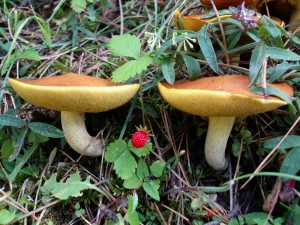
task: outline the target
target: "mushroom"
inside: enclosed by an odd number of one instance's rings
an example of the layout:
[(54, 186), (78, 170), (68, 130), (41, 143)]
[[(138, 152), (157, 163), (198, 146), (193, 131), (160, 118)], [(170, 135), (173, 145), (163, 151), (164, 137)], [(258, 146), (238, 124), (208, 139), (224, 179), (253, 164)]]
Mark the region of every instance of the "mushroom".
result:
[[(223, 76), (200, 78), (193, 81), (185, 80), (176, 82), (172, 85), (166, 82), (161, 82), (157, 85), (162, 96), (169, 104), (178, 109), (191, 114), (208, 118), (208, 127), (205, 145), (205, 156), (208, 163), (211, 167), (217, 170), (223, 170), (227, 168), (227, 163), (225, 155), (225, 151), (229, 135), (236, 120), (240, 120), (250, 115), (266, 112), (287, 104), (288, 103), (276, 97), (271, 96), (266, 98), (260, 95), (252, 93), (248, 89), (250, 82), (248, 76), (242, 75), (227, 75)], [(291, 96), (293, 95), (293, 89), (288, 83), (281, 83), (277, 84), (267, 84)]]
[[(217, 17), (205, 18), (200, 18), (205, 15), (205, 13), (201, 14), (186, 15), (182, 15), (180, 16), (181, 12), (180, 11), (176, 11), (174, 14), (174, 22), (177, 29), (180, 30), (181, 28), (179, 20), (181, 21), (182, 27), (185, 30), (189, 30), (197, 32), (198, 31), (205, 25), (209, 23), (217, 22), (218, 21)], [(222, 20), (233, 17), (231, 16), (233, 15), (224, 15), (220, 16), (221, 21)]]
[(83, 155), (92, 156), (98, 156), (102, 154), (104, 145), (101, 139), (90, 136), (86, 129), (84, 112), (89, 112), (93, 113), (107, 111), (118, 107), (126, 103), (135, 95), (139, 88), (138, 84), (123, 85), (114, 83), (105, 79), (72, 73), (68, 73), (63, 75), (44, 78), (33, 80), (22, 80), (9, 78), (10, 84), (19, 96), (34, 105), (58, 111), (61, 111), (61, 118), (62, 128), (66, 139), (69, 144), (74, 150)]

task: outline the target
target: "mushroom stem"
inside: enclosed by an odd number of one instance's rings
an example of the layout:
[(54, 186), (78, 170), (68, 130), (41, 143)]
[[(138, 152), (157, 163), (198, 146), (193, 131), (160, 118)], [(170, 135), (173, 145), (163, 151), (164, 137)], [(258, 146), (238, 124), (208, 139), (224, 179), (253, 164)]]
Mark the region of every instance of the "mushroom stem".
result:
[(208, 163), (211, 167), (217, 170), (223, 170), (227, 168), (228, 163), (225, 156), (225, 152), (228, 139), (235, 121), (235, 117), (209, 117), (209, 121), (207, 134), (205, 144), (205, 156)]
[(88, 156), (98, 156), (102, 154), (103, 150), (103, 142), (95, 137), (90, 136), (88, 132), (87, 131), (85, 124), (85, 118), (84, 113), (64, 111), (62, 111), (61, 114), (61, 118), (62, 128), (65, 135), (66, 140), (71, 147), (80, 154)]

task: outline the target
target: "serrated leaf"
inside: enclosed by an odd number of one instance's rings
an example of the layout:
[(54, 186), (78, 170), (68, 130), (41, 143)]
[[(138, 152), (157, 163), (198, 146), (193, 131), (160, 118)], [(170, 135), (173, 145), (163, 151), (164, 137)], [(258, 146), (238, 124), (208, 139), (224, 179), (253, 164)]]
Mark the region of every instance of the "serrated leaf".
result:
[(300, 60), (300, 56), (297, 54), (288, 50), (275, 47), (266, 46), (266, 55), (270, 57), (270, 58), (282, 60), (294, 61), (298, 61)]
[(121, 154), (116, 160), (114, 163), (114, 167), (117, 175), (122, 179), (124, 180), (129, 178), (134, 174), (137, 167), (137, 164), (135, 159), (130, 152), (131, 151), (126, 150), (125, 151), (121, 153)]
[(133, 174), (131, 177), (125, 180), (124, 181), (123, 186), (128, 189), (135, 189), (139, 188), (142, 184), (142, 182), (140, 178), (138, 178), (136, 174)]
[(126, 150), (127, 150), (127, 147), (126, 142), (121, 139), (119, 140), (117, 140), (111, 143), (106, 147), (105, 156), (105, 160), (108, 162), (115, 162), (120, 155)]
[(159, 178), (157, 177), (161, 177), (164, 169), (165, 163), (160, 162), (162, 161), (156, 160), (158, 161), (153, 162), (151, 166), (150, 165), (150, 170), (153, 176)]
[(173, 60), (172, 59), (168, 57), (169, 58), (165, 58), (161, 60), (161, 66), (163, 74), (163, 75), (165, 79), (168, 83), (173, 84), (175, 80), (175, 72), (173, 64)]
[(86, 8), (87, 4), (86, 0), (71, 0), (71, 8), (77, 13), (79, 13), (83, 12)]
[(3, 114), (5, 115), (0, 115), (0, 126), (8, 126), (19, 127), (27, 125), (25, 124), (27, 123), (23, 120), (15, 116), (11, 115), (7, 115)]
[(143, 188), (146, 192), (148, 194), (154, 199), (158, 201), (160, 201), (160, 198), (158, 190), (159, 186), (156, 185), (154, 181), (150, 180), (151, 181), (144, 182), (142, 186), (143, 186)]
[(0, 223), (1, 225), (8, 224), (14, 219), (16, 215), (12, 212), (5, 209), (1, 209), (0, 212)]
[(138, 162), (137, 169), (137, 174), (139, 178), (144, 179), (148, 177), (149, 175), (149, 170), (147, 165), (145, 161), (143, 160), (145, 159), (140, 158)]
[(207, 27), (208, 26), (203, 26), (200, 31), (198, 35), (197, 34), (197, 39), (202, 52), (204, 56), (207, 61), (208, 65), (211, 67), (214, 72), (217, 72), (218, 70), (218, 65), (216, 55), (211, 41), (206, 31)]
[(284, 159), (280, 168), (280, 173), (285, 173), (295, 175), (300, 169), (300, 163), (299, 165), (300, 157), (300, 148), (298, 147), (296, 148), (294, 148), (290, 151), (288, 153)]
[(33, 122), (29, 124), (29, 128), (33, 131), (37, 133), (46, 137), (56, 138), (60, 138), (64, 137), (63, 131), (58, 128), (54, 126), (45, 123), (37, 122)]
[(250, 79), (251, 83), (250, 86), (254, 84), (255, 83), (258, 76), (259, 75), (263, 65), (263, 62), (266, 57), (266, 47), (265, 43), (261, 42), (262, 43), (258, 43), (256, 47), (255, 47), (253, 51), (250, 59), (249, 74)]
[(105, 196), (107, 197), (107, 195), (100, 189), (96, 186), (90, 183), (90, 176), (87, 177), (85, 181), (82, 181), (78, 170), (77, 172), (71, 175), (70, 176), (64, 183), (63, 181), (57, 182), (56, 179), (56, 174), (53, 174), (49, 180), (47, 180), (43, 186), (42, 191), (45, 193), (50, 193), (54, 196), (59, 199), (64, 200), (68, 199), (70, 197), (77, 197), (82, 196), (82, 191), (86, 189), (93, 189), (101, 193)]
[(125, 34), (123, 35), (116, 35), (112, 37), (109, 41), (107, 46), (111, 52), (114, 56), (120, 56), (131, 57), (135, 59), (139, 59), (141, 56), (141, 43), (138, 37), (129, 34)]
[(136, 155), (139, 157), (145, 156), (149, 154), (151, 152), (152, 148), (152, 144), (149, 140), (147, 143), (144, 147), (140, 148), (134, 148), (130, 140), (128, 143), (128, 147), (130, 151), (131, 151)]
[(119, 67), (113, 72), (112, 79), (113, 82), (122, 82), (127, 80), (137, 75), (142, 73), (143, 71), (147, 70), (147, 67), (152, 63), (153, 59), (151, 56), (144, 54), (140, 59), (132, 60), (128, 61), (121, 66)]
[(201, 72), (200, 65), (198, 61), (194, 58), (190, 56), (183, 54), (182, 53), (182, 57), (186, 65), (188, 72), (189, 81), (190, 80), (194, 80), (198, 78), (200, 76)]

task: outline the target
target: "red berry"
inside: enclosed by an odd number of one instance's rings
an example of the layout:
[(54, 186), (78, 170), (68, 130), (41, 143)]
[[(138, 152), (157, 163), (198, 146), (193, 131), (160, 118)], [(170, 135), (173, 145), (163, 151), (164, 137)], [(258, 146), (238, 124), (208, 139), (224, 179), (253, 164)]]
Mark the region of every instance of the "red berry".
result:
[(147, 143), (149, 135), (150, 137), (150, 132), (145, 125), (145, 127), (140, 126), (135, 128), (138, 130), (132, 135), (131, 140), (132, 145), (136, 148), (141, 148), (145, 146)]
[(138, 131), (134, 133), (131, 138), (132, 145), (136, 148), (140, 148), (145, 146), (148, 140), (148, 136), (147, 132), (143, 131)]

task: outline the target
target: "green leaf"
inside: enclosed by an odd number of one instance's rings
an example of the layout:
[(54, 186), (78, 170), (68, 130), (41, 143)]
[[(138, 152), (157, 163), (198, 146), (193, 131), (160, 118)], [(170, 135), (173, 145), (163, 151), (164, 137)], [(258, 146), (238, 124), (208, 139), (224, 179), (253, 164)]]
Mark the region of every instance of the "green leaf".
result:
[(62, 131), (54, 126), (44, 123), (38, 122), (33, 122), (29, 124), (29, 128), (33, 131), (41, 135), (52, 138), (60, 138), (64, 137), (64, 135)]
[(135, 212), (136, 209), (138, 205), (138, 197), (136, 193), (133, 193), (135, 194), (129, 196), (128, 203), (128, 215), (130, 215)]
[(9, 211), (5, 209), (1, 209), (0, 212), (0, 223), (1, 225), (8, 224), (14, 219), (16, 215), (12, 212)]
[(228, 49), (230, 50), (234, 48), (237, 44), (240, 39), (241, 36), (243, 32), (240, 30), (237, 31), (229, 35), (228, 36), (226, 39), (226, 40), (228, 44)]
[[(267, 84), (267, 89), (269, 94), (277, 97), (280, 98), (290, 104), (292, 104), (292, 98), (287, 94), (278, 90), (278, 89), (272, 86), (268, 85)], [(257, 86), (259, 87), (254, 87), (250, 89), (251, 92), (261, 95), (263, 95), (263, 90), (261, 86)]]
[(51, 45), (52, 44), (51, 37), (51, 29), (49, 23), (44, 21), (42, 18), (35, 16), (35, 18), (39, 25), (43, 34), (45, 42), (47, 45)]
[(111, 38), (107, 45), (109, 49), (114, 56), (120, 56), (131, 57), (135, 59), (139, 59), (141, 56), (141, 43), (138, 37), (133, 35), (127, 34), (123, 34), (125, 35), (116, 35)]
[(132, 155), (129, 150), (125, 150), (116, 160), (114, 164), (114, 166), (116, 173), (120, 178), (124, 180), (130, 178), (135, 172), (136, 167), (137, 169), (137, 164), (134, 157)]
[(77, 13), (79, 13), (83, 12), (86, 8), (87, 4), (86, 0), (71, 0), (71, 8)]
[(165, 163), (160, 162), (162, 161), (156, 160), (158, 161), (153, 162), (151, 166), (150, 165), (150, 170), (153, 176), (158, 178), (161, 177), (164, 169)]
[(42, 187), (42, 191), (47, 194), (51, 193), (53, 195), (57, 198), (63, 200), (65, 200), (71, 197), (78, 197), (83, 195), (82, 191), (88, 189), (92, 189), (97, 191), (107, 197), (107, 195), (100, 189), (96, 186), (90, 183), (90, 176), (87, 177), (85, 181), (82, 181), (78, 170), (77, 172), (71, 175), (70, 176), (64, 183), (63, 181), (57, 182), (56, 179), (57, 174), (53, 174), (50, 179), (46, 181), (44, 185)]
[(298, 148), (294, 148), (288, 152), (288, 153), (284, 159), (284, 161), (283, 161), (280, 169), (280, 173), (285, 173), (295, 175), (300, 169), (300, 147), (296, 147)]
[(106, 147), (105, 156), (105, 160), (108, 162), (115, 162), (120, 155), (126, 150), (127, 150), (127, 147), (126, 142), (121, 139), (120, 139), (111, 143)]
[[(246, 221), (246, 224), (249, 225), (257, 225), (256, 220), (259, 219), (264, 220), (261, 222), (263, 222), (267, 219), (268, 215), (267, 213), (261, 212), (255, 212), (247, 214), (244, 217)], [(260, 222), (259, 224), (261, 224)]]
[(5, 141), (4, 141), (1, 147), (1, 158), (4, 159), (8, 159), (10, 156), (14, 151), (15, 150), (13, 145), (12, 140), (7, 140)]
[(137, 174), (139, 178), (144, 179), (148, 177), (149, 175), (149, 170), (147, 165), (145, 161), (143, 160), (145, 159), (140, 158), (138, 162), (137, 169)]
[(19, 53), (18, 58), (22, 58), (36, 61), (41, 61), (41, 58), (38, 52), (37, 52), (33, 49), (28, 49), (26, 50), (20, 54)]
[(131, 177), (125, 180), (124, 181), (123, 186), (128, 189), (135, 189), (139, 188), (142, 184), (142, 182), (140, 178), (135, 174), (134, 173)]
[(262, 43), (258, 43), (257, 45), (254, 49), (251, 56), (250, 61), (249, 71), (249, 75), (251, 82), (250, 86), (256, 83), (256, 81), (259, 75), (262, 68), (263, 62), (266, 57), (266, 47), (265, 43), (261, 42)]
[(144, 54), (143, 55), (141, 58), (134, 60), (132, 60), (128, 61), (121, 66), (119, 67), (113, 72), (112, 79), (113, 82), (122, 82), (127, 80), (137, 75), (142, 73), (143, 71), (147, 70), (147, 67), (152, 63), (153, 59), (151, 56)]
[(7, 115), (3, 114), (4, 115), (0, 115), (0, 125), (2, 126), (6, 126), (21, 127), (26, 125), (26, 122), (23, 120), (15, 116), (11, 115)]
[(200, 65), (198, 61), (194, 58), (185, 54), (182, 54), (182, 57), (186, 65), (188, 72), (189, 80), (194, 80), (198, 78), (200, 76), (201, 72)]
[(142, 186), (143, 186), (143, 188), (146, 192), (148, 194), (154, 199), (158, 201), (160, 201), (160, 198), (158, 190), (159, 186), (155, 184), (155, 182), (151, 180), (150, 181), (144, 182)]
[[(290, 135), (285, 138), (285, 139), (281, 144), (279, 147), (279, 148), (283, 149), (296, 147), (300, 147), (300, 136), (294, 135)], [(279, 142), (283, 139), (283, 136), (279, 136), (281, 137), (274, 138), (269, 140), (264, 143), (264, 148), (268, 149), (272, 149), (276, 147)]]
[(202, 27), (198, 35), (197, 34), (197, 39), (202, 52), (207, 62), (214, 72), (217, 72), (218, 70), (218, 65), (217, 60), (213, 46), (211, 41), (207, 33), (206, 34), (207, 25)]
[(2, 65), (1, 72), (0, 72), (1, 74), (5, 74), (6, 73), (8, 68), (13, 61), (14, 61), (14, 57), (15, 57), (12, 53), (15, 48), (16, 44), (18, 38), (20, 33), (25, 25), (26, 25), (28, 21), (32, 19), (32, 17), (29, 17), (23, 20), (19, 21), (16, 27), (16, 31), (15, 29), (13, 40), (10, 46), (10, 48)]
[(288, 61), (283, 61), (283, 62), (278, 64), (274, 67), (271, 67), (269, 71), (271, 74), (268, 81), (271, 82), (273, 82), (278, 79), (286, 72), (289, 70), (294, 70), (292, 69), (299, 70), (300, 70), (300, 66), (299, 64), (291, 63), (286, 62)]
[(162, 69), (163, 75), (165, 79), (168, 83), (173, 84), (175, 80), (175, 72), (172, 59), (168, 57), (163, 59), (162, 59), (160, 63), (161, 63), (161, 67)]
[(139, 225), (139, 221), (140, 223), (139, 219), (138, 214), (136, 211), (134, 212), (127, 217), (127, 220), (130, 225)]
[(297, 54), (288, 50), (275, 47), (266, 46), (266, 55), (270, 57), (270, 58), (282, 60), (294, 61), (298, 61), (300, 60), (300, 56)]
[(139, 157), (145, 156), (149, 154), (151, 152), (152, 148), (152, 144), (149, 140), (147, 143), (144, 147), (140, 148), (137, 148), (133, 147), (131, 141), (128, 142), (128, 147), (130, 151), (131, 151), (136, 155)]

